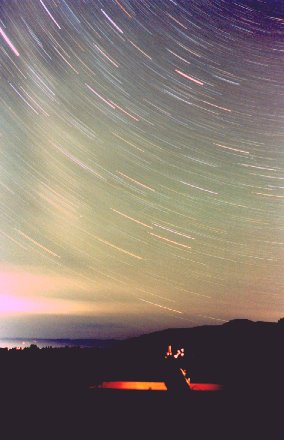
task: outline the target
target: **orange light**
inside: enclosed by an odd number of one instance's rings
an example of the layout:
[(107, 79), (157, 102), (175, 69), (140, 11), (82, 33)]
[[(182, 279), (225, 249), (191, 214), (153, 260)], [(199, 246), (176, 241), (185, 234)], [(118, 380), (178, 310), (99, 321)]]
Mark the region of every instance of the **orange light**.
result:
[(99, 384), (98, 388), (110, 389), (129, 390), (146, 390), (165, 391), (167, 390), (166, 386), (164, 382), (147, 382), (117, 381), (113, 381), (111, 382), (103, 382), (100, 386)]
[(222, 385), (218, 384), (206, 383), (191, 383), (190, 385), (190, 389), (196, 391), (218, 391), (222, 390)]

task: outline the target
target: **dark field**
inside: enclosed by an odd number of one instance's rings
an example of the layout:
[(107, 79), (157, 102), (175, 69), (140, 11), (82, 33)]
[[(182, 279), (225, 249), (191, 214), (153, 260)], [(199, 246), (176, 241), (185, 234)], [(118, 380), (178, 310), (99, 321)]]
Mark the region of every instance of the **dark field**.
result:
[(43, 433), (49, 438), (68, 439), (71, 435), (78, 439), (99, 438), (154, 438), (172, 438), (205, 439), (231, 439), (254, 440), (259, 439), (280, 440), (284, 439), (283, 422), (283, 405), (276, 399), (275, 394), (253, 396), (249, 394), (228, 394), (224, 391), (216, 393), (204, 392), (193, 392), (187, 396), (174, 396), (167, 392), (147, 391), (115, 391), (105, 390), (74, 392), (70, 382), (70, 389), (63, 393), (57, 393), (55, 389), (45, 393), (41, 388), (23, 394), (9, 395), (5, 402), (5, 416), (2, 420), (2, 427), (8, 428), (9, 435), (15, 434), (20, 429), (23, 438), (38, 434), (40, 439)]

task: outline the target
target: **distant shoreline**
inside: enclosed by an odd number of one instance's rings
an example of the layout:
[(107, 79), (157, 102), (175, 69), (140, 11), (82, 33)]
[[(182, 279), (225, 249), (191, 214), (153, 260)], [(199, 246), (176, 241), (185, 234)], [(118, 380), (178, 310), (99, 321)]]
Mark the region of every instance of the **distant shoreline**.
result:
[(34, 338), (17, 338), (0, 338), (0, 348), (6, 348), (10, 349), (15, 348), (21, 349), (28, 348), (33, 344), (37, 345), (38, 349), (50, 347), (55, 348), (63, 348), (67, 346), (71, 347), (100, 348), (108, 347), (113, 345), (119, 342), (119, 340), (111, 339), (93, 339), (89, 338), (83, 339), (62, 339), (60, 338), (56, 339)]

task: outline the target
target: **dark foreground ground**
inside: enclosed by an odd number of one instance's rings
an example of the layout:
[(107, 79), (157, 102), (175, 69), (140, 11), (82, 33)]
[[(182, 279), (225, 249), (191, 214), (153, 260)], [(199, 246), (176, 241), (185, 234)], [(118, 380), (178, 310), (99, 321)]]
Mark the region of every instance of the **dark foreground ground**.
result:
[[(235, 321), (219, 326), (208, 326), (189, 329), (174, 329), (143, 336), (122, 342), (106, 349), (90, 348), (39, 349), (35, 346), (22, 350), (0, 350), (0, 440), (16, 439), (23, 440), (37, 439), (62, 440), (74, 438), (81, 440), (159, 439), (222, 440), (284, 440), (284, 319), (276, 323), (255, 323), (245, 320)], [(173, 394), (168, 391), (122, 391), (106, 389), (89, 389), (106, 381), (168, 381), (176, 368), (184, 368), (188, 373), (192, 383), (215, 383), (224, 385), (224, 390), (217, 392), (190, 392)], [(175, 349), (184, 346), (186, 356), (173, 364), (164, 357), (169, 343)]]
[(58, 394), (53, 390), (43, 392), (40, 388), (29, 393), (6, 396), (1, 402), (4, 408), (1, 419), (1, 432), (6, 434), (2, 438), (17, 438), (83, 439), (138, 439), (186, 438), (195, 440), (202, 439), (255, 440), (259, 439), (276, 440), (284, 440), (283, 401), (279, 401), (279, 395), (273, 392), (269, 395), (256, 395), (221, 392), (190, 392), (184, 396), (172, 395), (168, 392), (149, 391), (87, 390), (74, 392), (70, 383), (70, 389)]

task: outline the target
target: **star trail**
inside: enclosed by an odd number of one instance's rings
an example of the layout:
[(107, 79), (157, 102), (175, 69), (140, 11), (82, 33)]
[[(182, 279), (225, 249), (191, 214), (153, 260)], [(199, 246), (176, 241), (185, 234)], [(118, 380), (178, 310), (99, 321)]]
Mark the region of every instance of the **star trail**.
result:
[(3, 0), (0, 5), (1, 115), (0, 137), (1, 147), (0, 175), (1, 211), (0, 329), (2, 336), (73, 337), (125, 337), (165, 328), (220, 323), (236, 318), (276, 321), (284, 314), (283, 276), (284, 120), (284, 11), (282, 1), (224, 0)]

